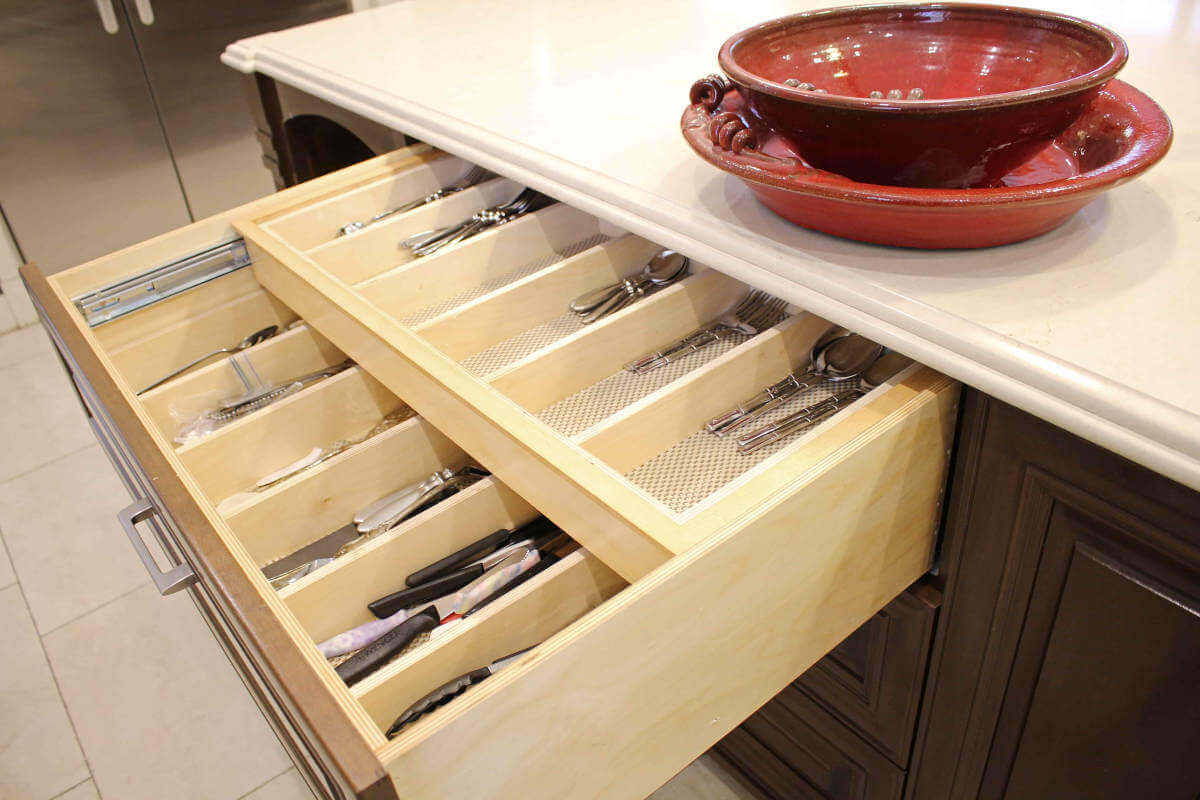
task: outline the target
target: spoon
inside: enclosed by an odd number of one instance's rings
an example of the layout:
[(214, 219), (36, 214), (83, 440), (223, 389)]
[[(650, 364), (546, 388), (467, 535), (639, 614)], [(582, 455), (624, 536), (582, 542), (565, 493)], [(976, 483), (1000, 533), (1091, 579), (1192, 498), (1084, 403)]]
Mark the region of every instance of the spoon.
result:
[(690, 259), (675, 251), (664, 249), (653, 256), (645, 266), (640, 274), (618, 283), (584, 293), (570, 303), (570, 310), (582, 316), (584, 324), (590, 324), (607, 315), (619, 310), (647, 292), (670, 284), (682, 277), (690, 267)]
[(812, 387), (821, 381), (841, 382), (860, 376), (884, 353), (882, 346), (858, 334), (844, 333), (819, 341), (812, 354), (809, 368), (802, 374), (793, 373), (722, 415), (709, 421), (706, 427), (710, 432), (723, 436), (745, 425), (799, 392)]
[(156, 387), (198, 365), (204, 361), (216, 355), (223, 354), (233, 354), (243, 351), (276, 335), (279, 329), (277, 325), (271, 325), (252, 333), (232, 347), (218, 349), (201, 356), (184, 366), (170, 373), (145, 387), (136, 393), (140, 395)]

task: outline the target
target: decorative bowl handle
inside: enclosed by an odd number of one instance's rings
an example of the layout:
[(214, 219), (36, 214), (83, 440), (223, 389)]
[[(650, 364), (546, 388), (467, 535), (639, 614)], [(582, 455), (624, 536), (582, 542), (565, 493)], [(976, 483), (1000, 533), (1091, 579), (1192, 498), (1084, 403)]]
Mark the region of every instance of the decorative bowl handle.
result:
[[(717, 148), (725, 152), (726, 159), (753, 170), (789, 174), (809, 169), (795, 158), (781, 158), (761, 152), (759, 147), (766, 138), (767, 131), (756, 122), (748, 123), (743, 115), (729, 108), (727, 97), (737, 89), (722, 75), (712, 74), (698, 80), (690, 87), (689, 98), (692, 104), (685, 118), (685, 127), (691, 129), (704, 127), (707, 139)], [(739, 109), (743, 100), (734, 94), (733, 107)]]

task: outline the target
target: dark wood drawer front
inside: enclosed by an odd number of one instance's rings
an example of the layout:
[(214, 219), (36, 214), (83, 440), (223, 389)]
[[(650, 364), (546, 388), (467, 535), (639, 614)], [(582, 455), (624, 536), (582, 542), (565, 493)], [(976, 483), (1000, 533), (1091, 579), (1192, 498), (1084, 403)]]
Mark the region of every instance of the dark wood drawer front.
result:
[[(894, 800), (901, 796), (905, 773), (794, 687), (790, 687), (717, 744), (717, 750), (771, 797), (786, 800), (817, 798), (824, 800)], [(789, 702), (781, 702), (784, 694)]]
[[(931, 586), (918, 583), (899, 596), (800, 677), (795, 684), (902, 768), (907, 767), (930, 649), (937, 609), (941, 602), (941, 594)], [(792, 703), (797, 693), (783, 692), (778, 699), (785, 705)]]

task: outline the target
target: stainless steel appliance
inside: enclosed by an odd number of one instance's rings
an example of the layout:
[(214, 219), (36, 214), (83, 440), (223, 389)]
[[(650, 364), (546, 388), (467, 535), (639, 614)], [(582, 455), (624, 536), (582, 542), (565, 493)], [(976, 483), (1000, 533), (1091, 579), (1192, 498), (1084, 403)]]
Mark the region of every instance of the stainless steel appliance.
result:
[(239, 76), (221, 65), (217, 57), (230, 41), (348, 11), (346, 0), (106, 0), (35, 3), (0, 0), (0, 130), (0, 205), (23, 257), (52, 273), (269, 193), (275, 188), (250, 121)]

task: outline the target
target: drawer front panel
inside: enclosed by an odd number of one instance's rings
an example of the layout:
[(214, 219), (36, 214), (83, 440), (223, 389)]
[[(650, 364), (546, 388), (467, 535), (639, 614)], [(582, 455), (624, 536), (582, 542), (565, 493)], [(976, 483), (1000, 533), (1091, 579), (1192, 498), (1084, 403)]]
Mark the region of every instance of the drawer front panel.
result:
[(776, 701), (787, 706), (801, 689), (870, 742), (901, 768), (907, 767), (928, 661), (937, 609), (941, 599), (940, 593), (928, 585), (919, 584), (895, 599), (803, 675), (792, 688), (780, 694)]
[(823, 800), (898, 800), (902, 793), (905, 773), (811, 701), (802, 697), (789, 708), (776, 701), (769, 703), (718, 744), (718, 751), (776, 800), (792, 800), (796, 798), (819, 798)]

